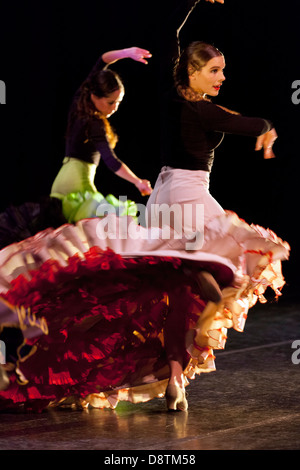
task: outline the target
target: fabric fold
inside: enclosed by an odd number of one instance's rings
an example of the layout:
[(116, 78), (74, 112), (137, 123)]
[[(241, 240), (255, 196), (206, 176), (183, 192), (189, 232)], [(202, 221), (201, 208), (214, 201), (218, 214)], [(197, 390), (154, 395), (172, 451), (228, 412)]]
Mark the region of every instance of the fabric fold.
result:
[[(186, 250), (188, 238), (177, 238), (168, 227), (161, 229), (149, 229), (137, 225), (132, 217), (116, 217), (113, 213), (101, 219), (85, 219), (74, 225), (66, 224), (56, 229), (47, 229), (32, 237), (4, 248), (0, 253), (0, 323), (13, 325), (22, 329), (27, 350), (26, 356), (20, 347), (16, 368), (10, 371), (10, 387), (0, 393), (0, 407), (22, 407), (39, 411), (48, 406), (76, 406), (115, 407), (119, 400), (128, 400), (135, 403), (163, 395), (167, 384), (169, 371), (164, 346), (164, 326), (170, 309), (177, 309), (179, 314), (185, 315), (186, 335), (185, 383), (200, 373), (215, 371), (214, 350), (225, 348), (228, 327), (243, 332), (249, 309), (258, 301), (264, 301), (264, 292), (270, 286), (278, 297), (284, 284), (280, 261), (289, 257), (289, 246), (272, 232), (257, 226), (250, 226), (230, 212), (212, 220), (205, 229), (202, 250)], [(212, 273), (222, 288), (223, 298), (219, 304), (205, 301), (200, 296), (191, 278), (185, 275), (183, 268), (187, 263), (193, 273), (202, 268)]]

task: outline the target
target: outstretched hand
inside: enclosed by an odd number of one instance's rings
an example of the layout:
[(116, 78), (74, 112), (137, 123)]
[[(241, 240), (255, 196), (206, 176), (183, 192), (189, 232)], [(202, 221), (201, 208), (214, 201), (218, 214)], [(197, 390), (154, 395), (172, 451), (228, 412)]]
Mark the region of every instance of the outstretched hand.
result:
[(264, 159), (270, 159), (275, 158), (275, 155), (272, 149), (272, 147), (274, 143), (277, 138), (277, 134), (275, 129), (274, 128), (262, 135), (257, 138), (255, 150), (257, 151), (262, 149), (263, 147), (264, 151)]
[(126, 50), (128, 55), (127, 56), (127, 57), (139, 62), (146, 64), (148, 63), (146, 59), (150, 58), (153, 56), (152, 55), (148, 50), (137, 47), (131, 47)]

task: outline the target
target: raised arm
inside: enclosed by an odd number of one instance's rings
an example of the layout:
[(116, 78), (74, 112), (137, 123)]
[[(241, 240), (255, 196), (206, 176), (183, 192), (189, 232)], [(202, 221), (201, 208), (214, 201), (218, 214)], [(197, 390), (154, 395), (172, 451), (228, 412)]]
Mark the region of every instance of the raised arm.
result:
[(107, 68), (111, 64), (119, 60), (129, 58), (136, 61), (146, 64), (148, 63), (146, 59), (151, 58), (152, 54), (148, 50), (137, 47), (130, 47), (132, 48), (127, 48), (115, 50), (108, 51), (103, 53), (98, 59), (88, 76), (87, 79), (95, 73), (101, 70)]
[[(181, 1), (174, 13), (173, 17), (177, 24), (176, 34), (177, 38), (178, 55), (180, 55), (180, 41), (179, 36), (180, 32), (187, 20), (190, 15), (193, 11), (194, 9), (200, 1), (201, 0), (181, 0)], [(219, 3), (224, 4), (224, 0), (205, 0), (211, 3)]]
[(146, 59), (151, 58), (152, 54), (148, 50), (137, 47), (132, 47), (130, 48), (126, 48), (118, 50), (114, 50), (106, 52), (102, 55), (102, 59), (106, 64), (110, 64), (115, 62), (121, 59), (129, 58), (136, 61), (146, 64), (148, 63)]
[[(160, 88), (163, 94), (173, 83), (172, 75), (172, 71), (177, 58), (179, 57), (181, 52), (180, 47), (180, 32), (188, 18), (200, 1), (201, 0), (172, 0), (172, 7), (161, 18), (160, 28), (158, 38), (159, 42), (158, 47), (160, 58)], [(215, 3), (215, 2), (223, 4), (225, 0), (205, 0), (211, 3)]]

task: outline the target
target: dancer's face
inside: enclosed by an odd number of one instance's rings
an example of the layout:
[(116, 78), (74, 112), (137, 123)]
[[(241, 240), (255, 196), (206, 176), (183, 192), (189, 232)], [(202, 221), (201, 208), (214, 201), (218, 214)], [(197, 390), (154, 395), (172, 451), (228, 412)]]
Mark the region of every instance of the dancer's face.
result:
[(122, 100), (124, 95), (124, 91), (120, 89), (113, 92), (109, 95), (105, 97), (100, 98), (93, 94), (91, 94), (91, 99), (93, 103), (97, 110), (101, 112), (105, 117), (109, 117), (115, 112), (116, 112)]
[(189, 77), (190, 83), (190, 87), (194, 90), (198, 92), (212, 96), (218, 96), (220, 88), (225, 78), (223, 71), (225, 67), (225, 60), (223, 56), (218, 56), (209, 60), (206, 65), (202, 67), (200, 71), (194, 71)]

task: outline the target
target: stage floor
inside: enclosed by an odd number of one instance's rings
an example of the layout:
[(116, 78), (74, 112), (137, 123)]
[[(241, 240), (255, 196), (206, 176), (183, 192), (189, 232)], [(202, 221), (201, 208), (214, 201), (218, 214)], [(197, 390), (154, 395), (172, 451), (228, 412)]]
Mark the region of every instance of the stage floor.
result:
[[(145, 450), (149, 452), (157, 450), (163, 451), (230, 450), (300, 450), (300, 364), (293, 363), (292, 356), (299, 362), (300, 356), (300, 302), (280, 299), (278, 303), (257, 305), (250, 310), (244, 334), (230, 331), (226, 349), (216, 353), (216, 372), (201, 375), (191, 382), (187, 389), (189, 405), (188, 412), (166, 412), (164, 399), (158, 399), (139, 405), (120, 403), (115, 410), (51, 410), (38, 414), (0, 413), (0, 450), (106, 450), (109, 457), (113, 451)], [(295, 340), (299, 341), (298, 350), (291, 347)]]

